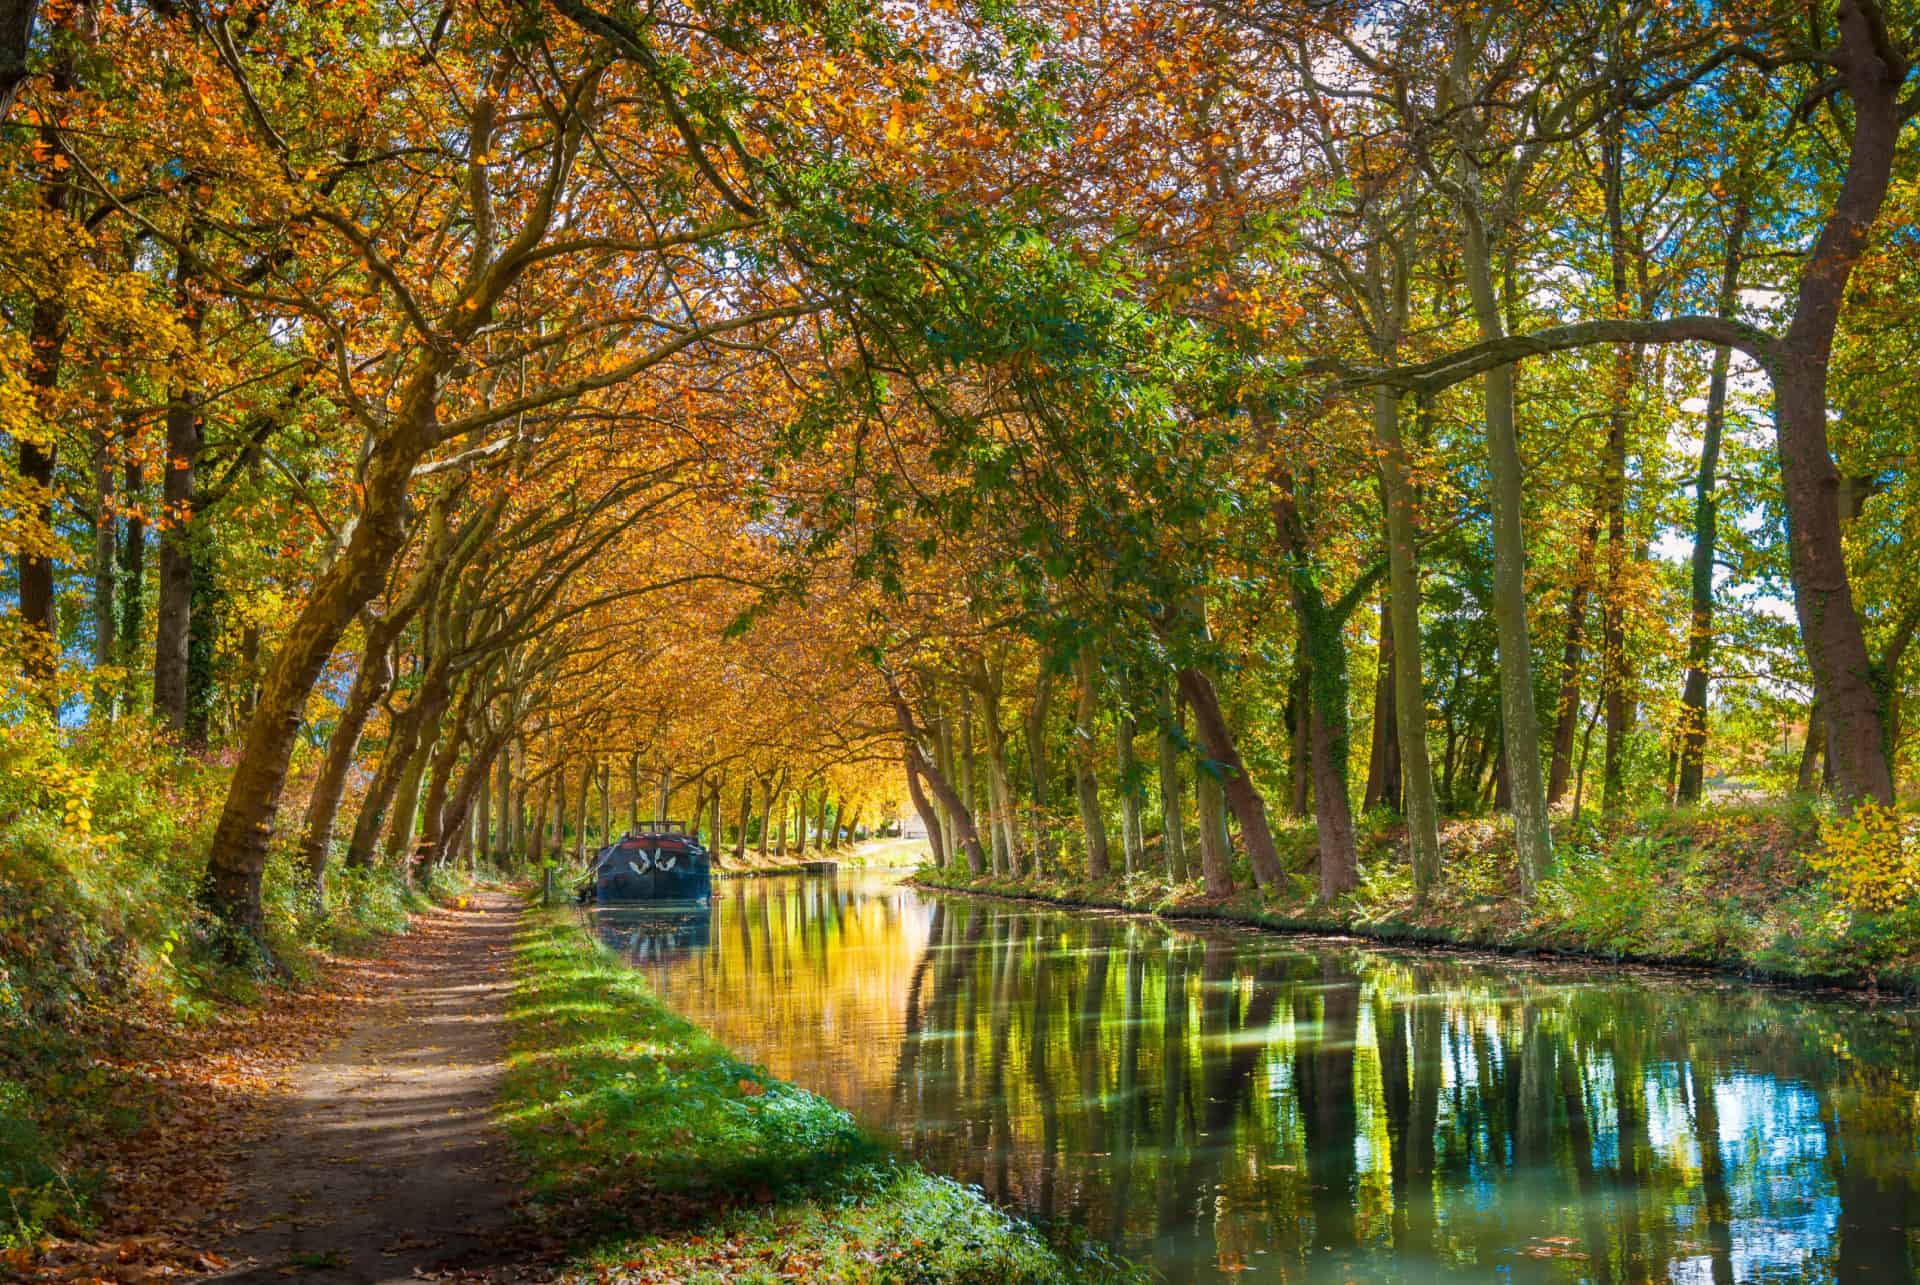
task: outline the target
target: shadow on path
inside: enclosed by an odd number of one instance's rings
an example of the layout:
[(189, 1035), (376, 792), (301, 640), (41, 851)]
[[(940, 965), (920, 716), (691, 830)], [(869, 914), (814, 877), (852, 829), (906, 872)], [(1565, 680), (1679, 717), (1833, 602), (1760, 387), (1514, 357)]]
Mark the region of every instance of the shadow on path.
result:
[(220, 1251), (235, 1265), (214, 1279), (236, 1282), (326, 1281), (364, 1284), (429, 1279), (494, 1281), (532, 1279), (518, 1264), (529, 1256), (511, 1211), (517, 1190), (502, 1137), (491, 1119), (505, 1052), (504, 1022), (517, 903), (505, 894), (477, 896), (464, 910), (440, 909), (415, 918), (407, 960), (389, 989), (341, 1040), (297, 1073), (295, 1093), (266, 1139), (234, 1175), (238, 1228)]

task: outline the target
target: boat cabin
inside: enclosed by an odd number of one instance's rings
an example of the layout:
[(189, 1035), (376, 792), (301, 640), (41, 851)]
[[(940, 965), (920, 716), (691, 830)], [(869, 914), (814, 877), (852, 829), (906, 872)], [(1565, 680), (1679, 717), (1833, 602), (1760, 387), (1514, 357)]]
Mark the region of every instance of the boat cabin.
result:
[(680, 821), (645, 822), (594, 854), (588, 881), (580, 888), (580, 900), (601, 903), (645, 903), (688, 906), (707, 905), (710, 894), (710, 857), (707, 849), (700, 843), (697, 830)]

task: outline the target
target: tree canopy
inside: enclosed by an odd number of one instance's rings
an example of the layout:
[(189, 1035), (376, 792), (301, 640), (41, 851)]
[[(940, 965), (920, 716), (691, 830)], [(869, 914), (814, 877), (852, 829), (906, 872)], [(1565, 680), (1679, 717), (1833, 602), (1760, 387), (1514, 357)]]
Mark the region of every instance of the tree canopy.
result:
[[(1453, 876), (1456, 817), (1509, 817), (1515, 898), (1536, 897), (1584, 816), (1823, 791), (1840, 817), (1893, 815), (1916, 781), (1906, 714), (1917, 690), (1912, 296), (1920, 268), (1920, 13), (1903, 4), (1388, 3), (771, 0), (40, 2), (0, 34), (0, 532), (8, 752), (22, 768), (153, 725), (222, 771), (218, 806), (191, 838), (211, 919), (257, 939), (276, 861), (317, 891), (331, 868), (576, 854), (624, 813), (694, 819), (726, 859), (917, 819), (939, 864), (1003, 874), (1133, 875), (1337, 901), (1361, 884), (1367, 817), (1392, 818), (1385, 863), (1423, 900)], [(1911, 900), (1920, 866), (1909, 850), (1881, 872)], [(85, 823), (66, 786), (40, 799)]]

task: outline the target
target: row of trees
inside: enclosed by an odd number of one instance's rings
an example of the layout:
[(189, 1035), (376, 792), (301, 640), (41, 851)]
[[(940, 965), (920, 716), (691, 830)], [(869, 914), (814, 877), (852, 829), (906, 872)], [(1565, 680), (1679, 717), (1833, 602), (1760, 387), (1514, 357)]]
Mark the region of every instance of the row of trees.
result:
[(1554, 805), (1698, 799), (1712, 774), (1752, 773), (1789, 723), (1843, 801), (1893, 802), (1917, 601), (1897, 570), (1912, 517), (1905, 283), (1911, 275), (1913, 20), (1867, 0), (1820, 8), (1229, 3), (956, 7), (623, 5), (73, 4), (34, 10), (5, 62), (5, 503), (16, 714), (97, 724), (150, 711), (191, 743), (226, 746), (234, 775), (208, 844), (208, 905), (250, 931), (274, 843), (294, 844), (317, 879), (332, 860), (444, 861), (497, 815), (579, 836), (636, 755), (711, 832), (766, 835), (784, 800), (879, 818), (902, 776), (945, 860), (1044, 869), (1072, 846), (1091, 874), (1145, 863), (1233, 887), (1232, 827), (1259, 885), (1285, 877), (1263, 786), (1282, 780), (1315, 821), (1322, 897), (1356, 881), (1355, 803), (1404, 811), (1416, 886), (1444, 879), (1440, 817), (1495, 806), (1512, 811), (1524, 892), (1550, 872)]
[[(1441, 878), (1439, 816), (1488, 799), (1513, 815), (1523, 895), (1552, 870), (1551, 809), (1581, 788), (1590, 754), (1602, 807), (1701, 798), (1712, 756), (1736, 777), (1789, 722), (1805, 728), (1799, 786), (1821, 767), (1842, 802), (1893, 803), (1909, 647), (1920, 609), (1895, 572), (1911, 521), (1901, 406), (1879, 343), (1911, 344), (1884, 289), (1902, 275), (1911, 209), (1912, 23), (1870, 4), (1843, 4), (1799, 24), (1763, 7), (1706, 15), (1646, 7), (1254, 6), (1067, 18), (1065, 53), (1096, 73), (1063, 92), (1076, 144), (1038, 197), (1072, 245), (1015, 244), (995, 285), (1026, 322), (986, 371), (960, 369), (937, 344), (915, 354), (950, 382), (871, 400), (872, 434), (931, 448), (893, 454), (915, 504), (876, 484), (862, 516), (894, 538), (895, 576), (910, 585), (965, 586), (940, 610), (906, 598), (886, 642), (921, 688), (896, 688), (911, 767), (969, 859), (1022, 866), (998, 766), (985, 793), (950, 768), (945, 725), (957, 691), (987, 692), (980, 719), (991, 749), (1003, 740), (979, 666), (1011, 634), (1032, 651), (1025, 703), (1043, 720), (1052, 684), (1071, 683), (1075, 710), (1064, 733), (1089, 874), (1104, 875), (1114, 810), (1133, 858), (1141, 724), (1197, 748), (1199, 794), (1222, 793), (1261, 886), (1282, 877), (1259, 781), (1292, 778), (1296, 806), (1311, 795), (1323, 899), (1355, 886), (1354, 769), (1368, 772), (1365, 799), (1404, 808), (1416, 888)], [(835, 494), (805, 549), (887, 556)], [(1209, 890), (1233, 886), (1216, 804), (1201, 798), (1199, 838)], [(1094, 764), (1109, 763), (1122, 787), (1103, 817)], [(1037, 765), (1029, 803), (1042, 816), (1051, 790)]]

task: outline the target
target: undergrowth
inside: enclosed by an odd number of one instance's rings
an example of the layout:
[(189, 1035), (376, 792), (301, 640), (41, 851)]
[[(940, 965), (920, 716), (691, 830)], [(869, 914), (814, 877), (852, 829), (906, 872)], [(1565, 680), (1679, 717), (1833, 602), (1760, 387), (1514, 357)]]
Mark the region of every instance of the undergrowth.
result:
[[(1920, 838), (1913, 819), (1885, 809), (1839, 819), (1822, 803), (1803, 799), (1652, 810), (1606, 819), (1561, 820), (1555, 834), (1557, 866), (1531, 903), (1521, 899), (1510, 824), (1500, 816), (1454, 820), (1443, 826), (1443, 874), (1424, 901), (1417, 899), (1405, 853), (1405, 828), (1383, 813), (1359, 817), (1360, 887), (1328, 906), (1314, 899), (1314, 837), (1311, 822), (1276, 822), (1276, 843), (1288, 867), (1285, 887), (1269, 892), (1243, 891), (1223, 901), (1206, 898), (1197, 880), (1170, 882), (1161, 869), (1144, 869), (1099, 885), (1070, 874), (1018, 879), (923, 867), (918, 878), (929, 885), (1123, 907), (1172, 915), (1210, 915), (1274, 927), (1348, 931), (1396, 940), (1411, 939), (1508, 949), (1562, 950), (1611, 958), (1694, 964), (1775, 977), (1920, 991)], [(1251, 888), (1251, 872), (1242, 858), (1235, 873), (1238, 887)]]
[(714, 1039), (665, 1008), (636, 973), (582, 933), (567, 911), (533, 913), (518, 943), (516, 992), (511, 1011), (512, 1056), (501, 1104), (510, 1133), (530, 1172), (535, 1216), (592, 1247), (574, 1269), (575, 1278), (622, 1282), (808, 1280), (915, 1282), (1060, 1282), (1128, 1278), (1130, 1270), (1085, 1245), (1052, 1244), (1031, 1226), (995, 1208), (977, 1192), (899, 1160), (834, 1105), (741, 1061)]
[(53, 1234), (82, 1235), (97, 1218), (97, 1191), (86, 1157), (142, 1125), (144, 1116), (128, 1110), (104, 1053), (120, 1053), (133, 1030), (190, 1026), (312, 976), (324, 956), (366, 949), (376, 939), (404, 928), (408, 913), (444, 888), (409, 889), (388, 870), (337, 871), (324, 901), (314, 896), (282, 840), (269, 859), (264, 888), (266, 951), (236, 957), (196, 898), (207, 842), (231, 769), (220, 757), (188, 754), (140, 717), (77, 730), (59, 728), (34, 710), (0, 710), (0, 1251), (14, 1251)]

